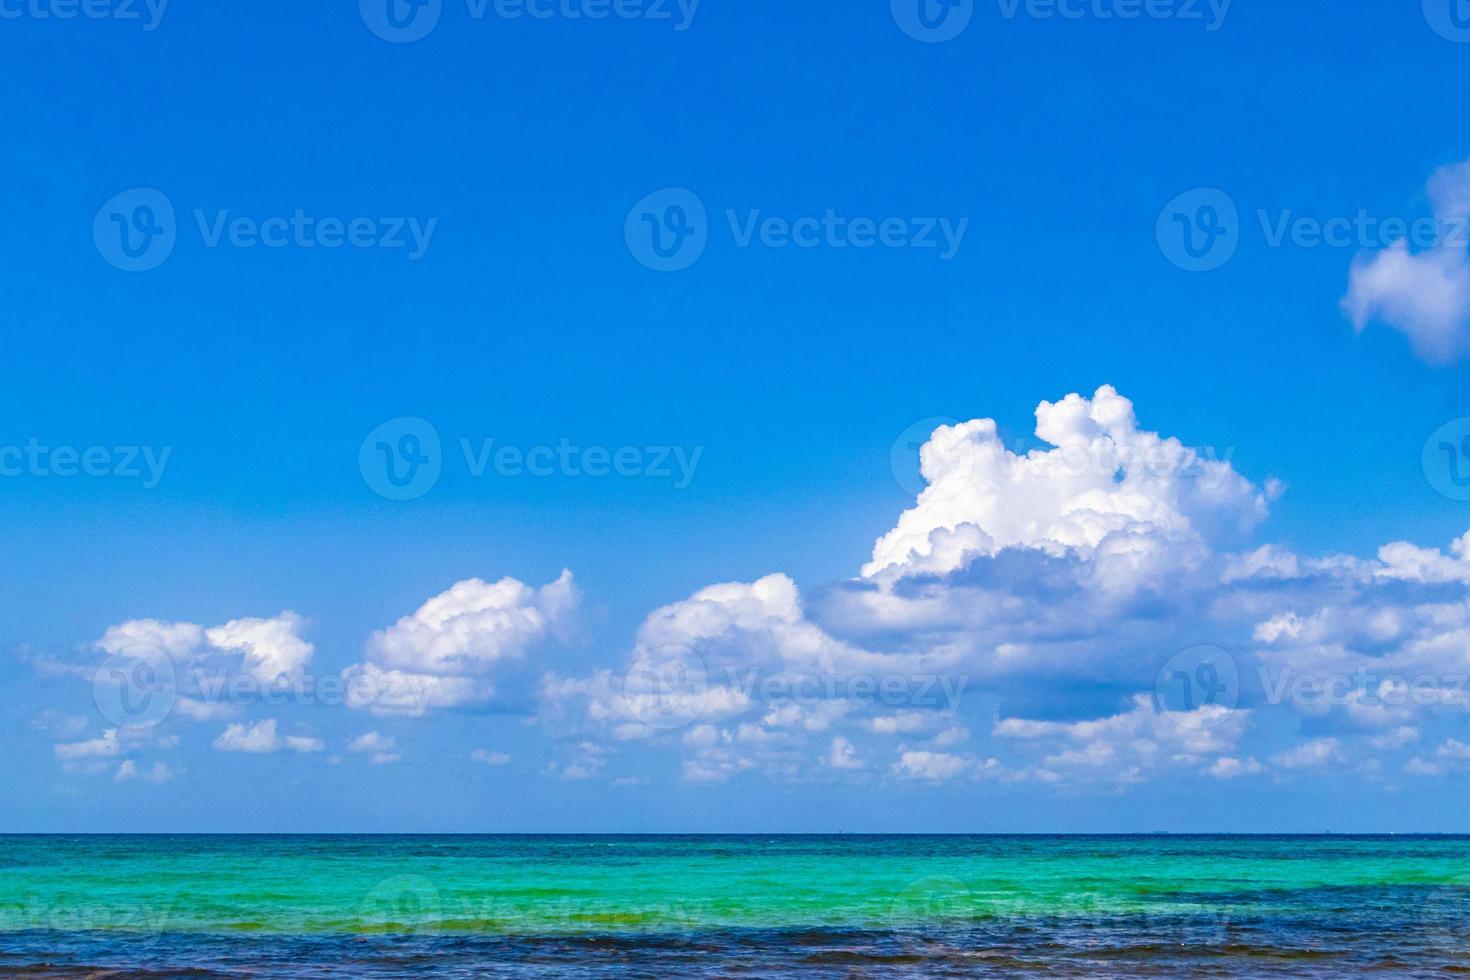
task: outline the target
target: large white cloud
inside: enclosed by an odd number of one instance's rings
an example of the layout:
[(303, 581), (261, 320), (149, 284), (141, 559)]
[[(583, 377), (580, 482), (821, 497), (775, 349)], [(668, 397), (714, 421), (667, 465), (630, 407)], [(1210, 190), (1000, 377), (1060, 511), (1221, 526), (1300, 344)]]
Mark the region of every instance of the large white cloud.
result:
[(1470, 160), (1438, 169), (1430, 179), (1427, 192), (1444, 241), (1429, 249), (1414, 254), (1403, 239), (1372, 255), (1359, 257), (1351, 267), (1348, 292), (1341, 304), (1359, 332), (1374, 318), (1405, 334), (1416, 352), (1424, 359), (1438, 364), (1455, 360), (1466, 352), (1470, 329), (1470, 245), (1466, 239), (1466, 220), (1470, 213)]
[(1090, 399), (1073, 394), (1055, 403), (1043, 401), (1036, 409), (1036, 436), (1051, 447), (1017, 455), (1002, 444), (993, 418), (938, 428), (921, 450), (921, 470), (928, 484), (894, 529), (880, 538), (862, 575), (945, 574), (960, 570), (979, 556), (993, 556), (1005, 549), (1026, 549), (1087, 562), (1099, 584), (1129, 585), (1142, 576), (1163, 574), (1201, 561), (1213, 542), (1252, 527), (1266, 516), (1266, 495), (1234, 471), (1228, 461), (1211, 458), (1172, 439), (1139, 428), (1131, 401), (1104, 385)]
[(948, 718), (941, 713), (959, 693), (947, 686), (956, 665), (953, 655), (943, 650), (880, 652), (838, 639), (808, 618), (799, 589), (786, 575), (774, 574), (753, 582), (716, 584), (653, 612), (644, 620), (623, 671), (602, 670), (583, 678), (547, 675), (542, 692), (552, 726), (578, 715), (617, 741), (657, 739), (682, 748), (684, 777), (693, 782), (719, 781), (749, 770), (789, 778), (816, 764), (835, 771), (862, 770), (851, 740), (840, 735), (826, 740), (826, 753), (815, 752), (812, 745), (846, 720), (876, 707), (887, 712), (880, 727), (901, 716), (906, 729), (939, 729)]
[(530, 649), (551, 639), (565, 639), (572, 627), (581, 598), (570, 571), (564, 570), (556, 580), (537, 589), (509, 576), (491, 584), (478, 578), (460, 581), (390, 627), (374, 632), (367, 643), (366, 662), (347, 669), (349, 705), (383, 714), (421, 715), (431, 708), (452, 707), (489, 700), (496, 691), (486, 677), (499, 662), (523, 657)]
[(241, 618), (210, 628), (187, 622), (173, 622), (150, 619), (134, 620), (109, 627), (95, 646), (104, 653), (114, 657), (148, 659), (162, 653), (178, 668), (201, 666), (216, 661), (228, 661), (255, 680), (267, 684), (304, 672), (312, 660), (315, 647), (302, 636), (308, 624), (304, 618), (288, 610), (270, 618)]
[[(920, 452), (927, 488), (876, 545), (860, 575), (805, 596), (786, 575), (711, 586), (649, 614), (621, 666), (578, 677), (548, 675), (543, 685), (546, 730), (585, 740), (592, 731), (615, 741), (639, 740), (680, 753), (685, 780), (704, 783), (754, 774), (776, 779), (898, 780), (927, 785), (957, 781), (1123, 786), (1179, 772), (1203, 779), (1286, 778), (1314, 758), (1359, 760), (1354, 771), (1386, 779), (1405, 772), (1420, 726), (1449, 724), (1470, 706), (1455, 673), (1470, 671), (1470, 535), (1441, 550), (1404, 542), (1386, 543), (1374, 558), (1298, 555), (1279, 544), (1252, 540), (1281, 484), (1246, 479), (1225, 456), (1140, 427), (1132, 403), (1105, 385), (1088, 398), (1075, 394), (1038, 406), (1036, 434), (1050, 447), (1011, 453), (988, 418), (939, 428)], [(1236, 677), (1227, 701), (1179, 711), (1156, 702), (1155, 689), (1172, 655), (1201, 643), (1215, 644)], [(1299, 673), (1338, 692), (1334, 698), (1307, 700), (1292, 686)], [(901, 682), (897, 699), (864, 697), (860, 684), (887, 677)], [(925, 678), (946, 695), (923, 703), (915, 695)], [(988, 733), (971, 747), (970, 727)]]

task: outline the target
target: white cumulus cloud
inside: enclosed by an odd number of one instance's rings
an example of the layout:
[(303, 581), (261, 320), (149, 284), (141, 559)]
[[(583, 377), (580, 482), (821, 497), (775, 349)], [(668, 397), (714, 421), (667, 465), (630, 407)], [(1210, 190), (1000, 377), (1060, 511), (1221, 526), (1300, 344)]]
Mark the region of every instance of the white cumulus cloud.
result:
[(496, 692), (486, 677), (499, 662), (523, 657), (530, 649), (550, 639), (566, 639), (581, 599), (570, 572), (564, 570), (558, 579), (537, 589), (509, 576), (491, 584), (478, 578), (460, 581), (390, 627), (374, 632), (367, 643), (366, 661), (343, 672), (349, 686), (348, 705), (380, 714), (421, 715), (433, 708), (452, 707), (489, 700)]

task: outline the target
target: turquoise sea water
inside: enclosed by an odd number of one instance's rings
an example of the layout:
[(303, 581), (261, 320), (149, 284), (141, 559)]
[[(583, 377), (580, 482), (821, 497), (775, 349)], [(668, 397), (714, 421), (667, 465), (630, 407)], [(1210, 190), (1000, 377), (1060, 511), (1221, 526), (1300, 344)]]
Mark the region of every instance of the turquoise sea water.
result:
[(994, 975), (1041, 970), (1062, 975), (1336, 975), (1470, 969), (1470, 837), (611, 836), (18, 836), (0, 838), (0, 971), (48, 975), (178, 976), (520, 976), (549, 971), (582, 975)]

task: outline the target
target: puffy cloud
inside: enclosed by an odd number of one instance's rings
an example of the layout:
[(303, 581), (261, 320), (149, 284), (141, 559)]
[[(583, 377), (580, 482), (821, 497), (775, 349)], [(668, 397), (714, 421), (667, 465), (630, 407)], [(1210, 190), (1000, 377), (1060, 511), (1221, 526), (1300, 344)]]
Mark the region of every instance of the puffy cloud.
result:
[(369, 656), (378, 665), (432, 675), (473, 674), (504, 658), (520, 656), (530, 647), (564, 624), (577, 605), (578, 594), (569, 571), (564, 571), (557, 580), (537, 590), (508, 576), (492, 584), (476, 578), (459, 582), (389, 628), (375, 632), (367, 645)]
[(1253, 758), (1242, 759), (1228, 756), (1217, 758), (1207, 771), (1212, 776), (1218, 779), (1231, 779), (1259, 773), (1264, 770), (1264, 766), (1257, 760)]
[(152, 619), (130, 621), (108, 627), (96, 646), (109, 655), (123, 654), (141, 648), (157, 649), (176, 661), (190, 661), (205, 645), (206, 630), (198, 625), (185, 622), (170, 622)]
[[(1470, 534), (1441, 549), (1391, 541), (1369, 559), (1342, 554), (1308, 556), (1250, 537), (1283, 487), (1278, 481), (1251, 482), (1221, 455), (1139, 427), (1132, 403), (1105, 385), (1089, 398), (1074, 394), (1038, 407), (1036, 434), (1048, 446), (1021, 454), (1005, 448), (989, 418), (938, 428), (920, 452), (927, 488), (879, 541), (861, 575), (805, 594), (784, 574), (706, 587), (649, 614), (619, 668), (543, 678), (543, 726), (562, 737), (644, 741), (682, 754), (684, 779), (711, 783), (748, 774), (788, 781), (844, 775), (840, 760), (893, 759), (849, 778), (940, 781), (981, 779), (1114, 789), (1171, 774), (1227, 780), (1266, 772), (1301, 770), (1355, 758), (1364, 776), (1382, 768), (1370, 753), (1398, 751), (1444, 714), (1470, 710), (1470, 642)], [(1219, 646), (1233, 668), (1229, 698), (1184, 711), (1156, 705), (1153, 694), (1171, 655), (1203, 642)], [(900, 698), (862, 697), (861, 681), (900, 678)], [(961, 751), (972, 725), (989, 727), (976, 751)], [(1314, 701), (1298, 694), (1301, 677), (1332, 694)], [(924, 703), (917, 692), (931, 688), (942, 696)]]
[(347, 704), (355, 710), (366, 710), (381, 716), (421, 717), (433, 709), (453, 708), (488, 700), (493, 697), (495, 688), (489, 683), (475, 678), (438, 676), (394, 670), (385, 670), (372, 663), (354, 665), (343, 672)]
[(1287, 770), (1317, 768), (1341, 763), (1343, 759), (1341, 742), (1335, 738), (1318, 738), (1306, 742), (1273, 756), (1271, 760), (1272, 765)]
[(568, 781), (578, 781), (590, 779), (601, 775), (605, 768), (611, 750), (604, 746), (591, 741), (584, 740), (576, 744), (573, 759), (566, 763), (551, 762), (547, 767), (545, 774)]
[(1444, 241), (1432, 248), (1415, 254), (1402, 239), (1372, 256), (1360, 256), (1351, 267), (1348, 291), (1341, 305), (1360, 333), (1374, 318), (1406, 335), (1416, 353), (1426, 361), (1445, 364), (1465, 354), (1470, 316), (1470, 254), (1467, 250), (1466, 222), (1470, 212), (1470, 160), (1440, 168), (1430, 179), (1427, 192)]
[(128, 730), (108, 729), (100, 737), (75, 743), (56, 744), (53, 748), (55, 756), (62, 760), (77, 760), (115, 757), (122, 754), (125, 749), (124, 733)]
[(245, 724), (231, 724), (213, 743), (215, 749), (226, 752), (266, 754), (288, 751), (300, 753), (321, 752), (326, 744), (320, 739), (302, 736), (280, 736), (277, 732), (277, 722), (273, 719), (265, 719), (250, 727)]
[(314, 647), (300, 638), (300, 632), (306, 623), (301, 617), (291, 612), (269, 619), (254, 618), (234, 620), (206, 631), (206, 637), (212, 645), (223, 651), (242, 654), (247, 670), (258, 680), (269, 682), (281, 676), (301, 673), (311, 661)]
[(937, 428), (921, 449), (921, 471), (928, 484), (894, 529), (878, 539), (863, 576), (946, 574), (1007, 549), (1024, 549), (1086, 561), (1095, 582), (1124, 585), (1202, 561), (1210, 541), (1253, 526), (1266, 516), (1266, 496), (1222, 461), (1137, 426), (1133, 404), (1105, 384), (1089, 399), (1073, 393), (1055, 403), (1043, 401), (1036, 409), (1036, 437), (1055, 448), (1014, 454), (1001, 441), (993, 418)]
[(1289, 551), (1276, 545), (1268, 544), (1242, 555), (1228, 556), (1222, 580), (1226, 584), (1249, 579), (1294, 579), (1300, 577), (1301, 571), (1298, 557)]
[(173, 779), (175, 775), (174, 771), (166, 764), (158, 761), (146, 769), (139, 766), (132, 759), (123, 760), (114, 776), (114, 782), (124, 782), (138, 780), (156, 785), (161, 785)]
[(120, 760), (117, 778), (121, 781), (143, 773), (131, 757), (145, 750), (166, 750), (176, 748), (179, 743), (178, 737), (161, 735), (152, 730), (142, 729), (114, 728), (105, 730), (98, 737), (75, 742), (61, 743), (53, 745), (53, 753), (67, 772), (95, 775), (105, 771), (113, 761)]
[(1138, 694), (1133, 697), (1129, 710), (1100, 718), (1077, 721), (1057, 721), (1010, 718), (999, 720), (992, 731), (995, 737), (1041, 743), (1048, 752), (1026, 775), (1044, 782), (1095, 781), (1126, 783), (1139, 782), (1162, 769), (1173, 767), (1199, 767), (1206, 757), (1232, 751), (1245, 734), (1251, 711), (1209, 704), (1190, 711), (1157, 710), (1149, 694)]
[(177, 682), (184, 691), (193, 691), (198, 669), (237, 669), (263, 685), (303, 673), (311, 662), (315, 647), (302, 636), (308, 624), (304, 618), (288, 610), (272, 618), (239, 618), (209, 629), (193, 623), (146, 619), (129, 621), (109, 627), (95, 646), (101, 652), (124, 661), (151, 662), (160, 656), (166, 657), (177, 671)]
[(831, 740), (825, 759), (825, 764), (831, 768), (843, 770), (856, 770), (864, 768), (866, 764), (856, 757), (856, 750), (853, 744), (846, 738), (839, 736)]
[(401, 757), (396, 740), (390, 736), (385, 736), (375, 730), (356, 737), (349, 744), (348, 749), (355, 753), (369, 754), (374, 765), (390, 764), (400, 761)]
[(973, 779), (996, 778), (1018, 778), (1013, 774), (1006, 773), (1001, 763), (996, 758), (980, 758), (930, 750), (905, 748), (900, 750), (899, 760), (891, 767), (892, 774), (901, 779), (938, 784), (960, 778)]
[[(775, 574), (751, 582), (715, 584), (652, 612), (643, 622), (621, 673), (603, 670), (582, 678), (547, 675), (543, 681), (544, 722), (550, 727), (583, 722), (617, 740), (657, 740), (684, 747), (684, 776), (692, 782), (714, 782), (751, 770), (782, 779), (798, 778), (817, 755), (810, 742), (878, 702), (897, 709), (875, 724), (897, 731), (934, 730), (946, 720), (938, 710), (916, 711), (910, 721), (905, 705), (919, 694), (934, 700), (954, 688), (938, 683), (937, 669), (952, 658), (930, 652), (895, 654), (877, 652), (838, 639), (809, 619), (800, 591), (787, 576)], [(853, 768), (833, 761), (856, 759), (856, 746), (847, 735), (826, 737), (828, 768)], [(832, 755), (833, 737), (840, 738), (838, 755)]]
[(1448, 738), (1436, 751), (1436, 755), (1442, 758), (1460, 761), (1470, 760), (1470, 746), (1453, 738)]
[(1402, 726), (1386, 733), (1369, 739), (1370, 745), (1379, 750), (1399, 748), (1418, 741), (1419, 737), (1419, 730), (1411, 726)]
[(565, 639), (571, 628), (581, 598), (569, 571), (564, 570), (558, 579), (538, 589), (509, 577), (490, 584), (478, 578), (460, 581), (390, 627), (374, 632), (367, 643), (367, 661), (343, 672), (350, 687), (349, 705), (381, 714), (421, 715), (433, 708), (449, 708), (491, 699), (496, 689), (484, 678), (501, 661), (521, 658), (532, 648), (552, 638)]

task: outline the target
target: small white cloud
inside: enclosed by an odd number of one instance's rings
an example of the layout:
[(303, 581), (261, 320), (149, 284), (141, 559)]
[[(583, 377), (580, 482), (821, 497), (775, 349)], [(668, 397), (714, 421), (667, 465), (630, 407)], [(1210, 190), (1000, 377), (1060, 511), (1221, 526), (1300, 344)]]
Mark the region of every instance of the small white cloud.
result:
[(59, 744), (52, 747), (56, 758), (66, 761), (105, 758), (112, 758), (122, 755), (125, 750), (124, 738), (120, 729), (108, 729), (100, 737), (80, 742)]
[(1273, 756), (1270, 761), (1275, 767), (1291, 770), (1317, 768), (1328, 765), (1340, 763), (1343, 759), (1340, 740), (1333, 738), (1320, 738), (1311, 740)]
[(139, 780), (156, 785), (161, 785), (171, 780), (175, 775), (173, 770), (163, 762), (158, 762), (146, 770), (141, 768), (132, 760), (128, 759), (121, 763), (114, 777), (115, 782), (123, 782)]
[(477, 578), (459, 582), (389, 628), (375, 632), (368, 644), (369, 658), (382, 666), (435, 675), (472, 674), (497, 661), (522, 655), (528, 647), (566, 625), (580, 598), (569, 571), (564, 571), (557, 580), (537, 590), (511, 577), (491, 584)]
[(928, 730), (944, 720), (936, 713), (910, 709), (897, 712), (891, 715), (876, 716), (866, 720), (861, 724), (870, 732), (881, 735), (914, 734)]
[(1219, 757), (1207, 770), (1210, 775), (1218, 779), (1230, 779), (1260, 773), (1264, 768), (1260, 762), (1253, 758)]
[(1370, 738), (1370, 743), (1374, 748), (1383, 749), (1399, 748), (1417, 741), (1419, 737), (1419, 730), (1412, 726), (1401, 726), (1388, 733)]
[(179, 696), (173, 701), (173, 710), (182, 717), (195, 722), (217, 721), (237, 715), (240, 709), (237, 705), (223, 701), (211, 701)]
[(864, 768), (865, 764), (856, 757), (855, 746), (847, 739), (839, 736), (832, 739), (825, 760), (826, 765), (834, 769), (849, 770), (855, 770)]
[(512, 761), (512, 757), (506, 753), (481, 749), (475, 749), (470, 755), (471, 760), (489, 766), (500, 766), (508, 764)]
[(1348, 292), (1341, 305), (1360, 333), (1375, 318), (1405, 335), (1420, 358), (1435, 363), (1449, 363), (1466, 353), (1467, 330), (1470, 326), (1470, 256), (1465, 239), (1466, 219), (1470, 212), (1470, 161), (1439, 168), (1429, 181), (1428, 192), (1436, 221), (1448, 240), (1415, 255), (1401, 239), (1373, 256), (1361, 256), (1352, 264)]
[(349, 750), (356, 753), (370, 754), (372, 763), (376, 765), (388, 764), (400, 761), (401, 757), (395, 738), (383, 735), (376, 731), (371, 731), (354, 738), (349, 744)]
[(941, 747), (949, 747), (967, 742), (970, 737), (970, 730), (965, 726), (956, 724), (950, 726), (938, 734), (935, 738), (935, 744)]
[(51, 738), (64, 739), (72, 739), (82, 734), (88, 727), (88, 719), (85, 715), (72, 716), (47, 708), (30, 721), (32, 728)]
[(326, 747), (321, 739), (299, 736), (279, 736), (275, 719), (267, 719), (250, 726), (243, 724), (232, 724), (212, 744), (219, 751), (258, 754), (265, 754), (287, 751), (301, 753), (320, 752)]
[(1436, 750), (1436, 756), (1445, 759), (1460, 761), (1470, 759), (1470, 745), (1452, 738), (1447, 738), (1443, 744)]
[(941, 782), (970, 774), (975, 768), (976, 760), (952, 754), (923, 750), (908, 750), (902, 752), (898, 761), (893, 766), (893, 772), (902, 778), (933, 782)]

